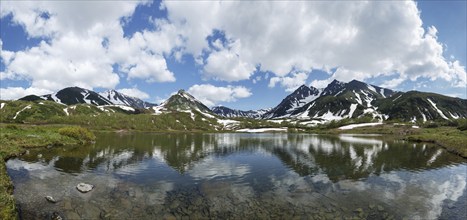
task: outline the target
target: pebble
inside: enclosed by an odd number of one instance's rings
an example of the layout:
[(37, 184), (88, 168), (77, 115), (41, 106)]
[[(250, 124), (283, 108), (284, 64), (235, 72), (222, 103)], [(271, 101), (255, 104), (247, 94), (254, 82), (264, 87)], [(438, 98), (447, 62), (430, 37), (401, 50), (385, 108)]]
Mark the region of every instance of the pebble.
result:
[(82, 193), (86, 193), (92, 190), (94, 187), (93, 185), (84, 183), (79, 183), (76, 187), (78, 191), (80, 191)]

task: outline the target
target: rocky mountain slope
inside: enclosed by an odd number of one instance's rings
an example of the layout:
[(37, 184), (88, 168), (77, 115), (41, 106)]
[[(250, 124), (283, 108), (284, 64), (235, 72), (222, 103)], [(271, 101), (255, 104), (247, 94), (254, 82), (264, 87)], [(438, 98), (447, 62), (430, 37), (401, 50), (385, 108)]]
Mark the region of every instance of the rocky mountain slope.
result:
[(132, 97), (118, 92), (114, 90), (108, 90), (104, 92), (100, 93), (78, 87), (69, 87), (61, 90), (56, 93), (39, 96), (35, 95), (29, 95), (19, 99), (19, 100), (28, 101), (46, 100), (55, 102), (61, 104), (67, 105), (84, 104), (88, 104), (98, 106), (114, 105), (125, 106), (138, 109), (142, 109), (152, 107), (157, 105), (142, 100), (136, 97)]
[(272, 109), (268, 109), (252, 110), (246, 111), (231, 109), (227, 107), (221, 106), (216, 106), (211, 109), (214, 113), (218, 115), (223, 117), (234, 118), (241, 117), (257, 119), (262, 118), (265, 113), (271, 110)]
[(119, 92), (115, 90), (107, 90), (107, 91), (100, 93), (99, 94), (104, 97), (108, 100), (113, 104), (116, 105), (122, 105), (131, 107), (135, 108), (139, 108), (141, 109), (156, 106), (156, 104), (146, 102), (136, 97), (129, 96)]

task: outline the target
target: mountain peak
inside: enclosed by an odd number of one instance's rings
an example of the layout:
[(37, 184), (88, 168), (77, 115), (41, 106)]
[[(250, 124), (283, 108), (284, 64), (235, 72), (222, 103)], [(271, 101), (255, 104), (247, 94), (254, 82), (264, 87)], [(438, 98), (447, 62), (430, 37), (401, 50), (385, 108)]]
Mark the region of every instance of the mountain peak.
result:
[(195, 109), (204, 112), (211, 112), (211, 110), (201, 102), (181, 88), (177, 93), (168, 98), (165, 102), (161, 104), (160, 108), (163, 108), (171, 110), (190, 110)]

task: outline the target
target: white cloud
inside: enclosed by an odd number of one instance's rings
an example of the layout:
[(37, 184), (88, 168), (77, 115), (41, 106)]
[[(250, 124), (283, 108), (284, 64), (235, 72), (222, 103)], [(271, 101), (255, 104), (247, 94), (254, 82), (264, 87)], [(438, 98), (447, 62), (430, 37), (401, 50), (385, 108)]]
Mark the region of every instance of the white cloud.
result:
[(381, 86), (384, 88), (394, 89), (404, 81), (407, 79), (401, 77), (400, 78), (396, 78), (389, 80), (385, 81)]
[(156, 22), (159, 26), (155, 33), (147, 32), (138, 32), (130, 38), (124, 38), (121, 19), (132, 15), (137, 5), (145, 2), (138, 1), (122, 2), (46, 2), (36, 1), (32, 2), (2, 1), (1, 14), (2, 18), (11, 13), (13, 22), (23, 26), (28, 35), (32, 37), (42, 37), (48, 40), (22, 51), (2, 51), (2, 59), (5, 65), (5, 71), (1, 73), (1, 79), (26, 80), (30, 81), (31, 88), (56, 91), (67, 86), (78, 86), (90, 89), (97, 87), (102, 88), (113, 88), (120, 83), (120, 78), (112, 66), (117, 65), (120, 71), (127, 75), (128, 79), (143, 79), (149, 82), (172, 82), (176, 80), (174, 74), (168, 70), (166, 61), (163, 54), (170, 55), (171, 49), (154, 41), (165, 42), (164, 39), (176, 42), (164, 43), (177, 45), (178, 41), (172, 38), (173, 27), (163, 22)]
[[(234, 1), (224, 2), (184, 2), (168, 1), (164, 3), (168, 11), (170, 21), (180, 29), (180, 34), (186, 38), (185, 51), (199, 60), (203, 52), (208, 53), (205, 63), (205, 70), (211, 77), (229, 81), (241, 80), (251, 75), (245, 74), (240, 77), (226, 78), (220, 66), (210, 69), (210, 58), (231, 55), (244, 66), (260, 66), (261, 71), (270, 71), (279, 77), (284, 77), (292, 71), (308, 71), (313, 68), (328, 71), (336, 67), (338, 71), (331, 77), (340, 80), (358, 79), (362, 80), (383, 75), (392, 75), (413, 80), (423, 76), (432, 80), (443, 79), (452, 82), (454, 86), (465, 86), (465, 67), (446, 61), (443, 55), (443, 45), (437, 41), (437, 31), (435, 27), (423, 29), (419, 11), (414, 1), (396, 2), (389, 1), (351, 2), (323, 2), (315, 1), (293, 2)], [(207, 38), (214, 30), (222, 31), (229, 42), (241, 42), (234, 55), (214, 50), (211, 54)], [(217, 63), (232, 59), (219, 59)]]
[(313, 80), (310, 84), (310, 86), (312, 86), (316, 88), (324, 88), (328, 86), (332, 81), (334, 79), (329, 78), (328, 79), (320, 80)]
[(202, 85), (195, 84), (188, 89), (188, 93), (189, 93), (202, 102), (208, 106), (213, 106), (221, 102), (233, 102), (240, 98), (245, 98), (251, 96), (252, 94), (249, 89), (242, 86), (237, 86), (217, 87), (213, 85), (209, 84), (200, 84)]
[[(3, 17), (9, 14), (13, 15), (13, 21), (18, 24), (24, 27), (28, 35), (32, 37), (50, 37), (64, 33), (72, 32), (83, 37), (89, 34), (86, 30), (91, 30), (100, 26), (106, 27), (113, 25), (118, 25), (120, 18), (132, 15), (137, 5), (142, 3), (147, 5), (147, 1), (121, 1), (117, 2), (95, 1), (86, 2), (80, 1), (54, 2), (42, 1), (1, 1), (0, 16)], [(46, 14), (49, 18), (44, 16)]]
[(166, 61), (163, 56), (155, 54), (151, 55), (147, 53), (140, 53), (136, 58), (136, 62), (130, 64), (128, 70), (128, 79), (137, 78), (146, 79), (147, 82), (174, 82), (175, 80), (174, 74), (168, 70), (167, 66)]
[(268, 86), (271, 88), (276, 86), (277, 82), (278, 83), (288, 92), (292, 92), (302, 85), (306, 84), (305, 83), (308, 78), (309, 74), (305, 72), (295, 72), (297, 73), (292, 73), (291, 76), (279, 77), (273, 77), (271, 78)]
[(116, 90), (121, 93), (129, 96), (136, 97), (140, 99), (148, 99), (150, 97), (149, 94), (146, 93), (136, 88), (125, 88), (121, 89)]
[(19, 87), (9, 87), (5, 88), (0, 88), (0, 100), (12, 100), (21, 98), (28, 95), (43, 95), (52, 93), (52, 91), (50, 90), (34, 88), (34, 87), (25, 88)]
[(231, 81), (237, 81), (247, 79), (249, 79), (255, 70), (255, 66), (247, 62), (243, 61), (237, 53), (239, 47), (241, 46), (239, 41), (232, 43), (229, 48), (225, 48), (221, 47), (219, 41), (214, 41), (215, 47), (220, 50), (211, 53), (206, 60), (206, 63), (204, 67), (205, 77), (211, 77), (218, 80)]

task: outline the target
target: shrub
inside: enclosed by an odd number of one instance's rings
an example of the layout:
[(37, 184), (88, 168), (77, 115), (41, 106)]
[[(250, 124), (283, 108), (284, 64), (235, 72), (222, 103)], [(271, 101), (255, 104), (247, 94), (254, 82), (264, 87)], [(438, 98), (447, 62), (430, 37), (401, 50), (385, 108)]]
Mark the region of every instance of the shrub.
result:
[(459, 124), (457, 128), (462, 131), (463, 131), (467, 130), (467, 119), (460, 119), (462, 120), (458, 120), (458, 124)]
[(59, 134), (73, 138), (78, 140), (83, 143), (90, 142), (95, 140), (95, 135), (87, 129), (85, 128), (74, 126), (72, 127), (64, 127), (59, 129), (58, 132)]

